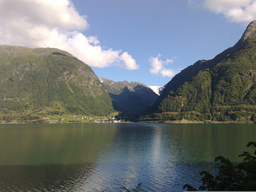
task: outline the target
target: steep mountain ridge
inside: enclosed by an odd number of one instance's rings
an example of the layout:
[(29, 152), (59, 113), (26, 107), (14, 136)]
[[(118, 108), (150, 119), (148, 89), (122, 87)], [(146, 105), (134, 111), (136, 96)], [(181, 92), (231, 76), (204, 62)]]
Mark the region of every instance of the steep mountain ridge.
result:
[(213, 59), (209, 60), (200, 60), (184, 69), (178, 74), (173, 77), (171, 81), (167, 83), (163, 92), (158, 101), (160, 101), (168, 95), (168, 94), (171, 90), (175, 90), (181, 85), (185, 82), (190, 80), (191, 78), (195, 76), (200, 72), (207, 68), (211, 68), (215, 66), (222, 61), (228, 58), (233, 54), (238, 51), (242, 49), (245, 44), (244, 42), (249, 38), (252, 38), (256, 33), (256, 21), (252, 21), (247, 27), (245, 31), (239, 41), (232, 47), (225, 50), (221, 53), (214, 57)]
[(105, 87), (99, 80), (90, 67), (79, 60), (67, 52), (54, 48), (36, 48), (34, 49), (25, 47), (5, 45), (0, 45), (0, 104), (1, 112), (0, 116), (8, 114), (15, 115), (39, 114), (43, 115), (50, 114), (60, 114), (64, 113), (81, 114), (85, 114), (106, 115), (113, 111), (112, 103)]
[(240, 120), (253, 120), (256, 109), (256, 99), (255, 95), (256, 91), (256, 34), (256, 21), (252, 21), (248, 26), (241, 38), (233, 47), (227, 49), (212, 59), (199, 61), (183, 70), (172, 79), (166, 86), (162, 94), (154, 105), (148, 109), (141, 117), (141, 119), (176, 120), (177, 119), (202, 120), (215, 120), (219, 121)]
[(103, 82), (105, 85), (110, 96), (112, 100), (116, 105), (116, 110), (126, 112), (136, 113), (140, 112), (148, 107), (153, 104), (158, 97), (158, 95), (151, 89), (147, 86), (139, 82), (134, 81), (130, 83), (127, 81), (121, 81), (115, 82), (111, 80), (104, 78), (100, 78), (101, 82)]
[(245, 31), (240, 39), (235, 45), (233, 49), (233, 53), (234, 52), (238, 51), (243, 48), (244, 44), (244, 42), (248, 39), (252, 38), (256, 33), (256, 21), (252, 21), (247, 27)]

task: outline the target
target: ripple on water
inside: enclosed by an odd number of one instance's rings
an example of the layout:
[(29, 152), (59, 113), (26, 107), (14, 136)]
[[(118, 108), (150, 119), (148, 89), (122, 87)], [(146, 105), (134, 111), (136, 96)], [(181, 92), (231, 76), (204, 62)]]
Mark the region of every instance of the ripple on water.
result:
[(80, 178), (86, 179), (90, 176), (86, 174), (92, 168), (90, 164), (84, 165), (49, 165), (27, 166), (0, 166), (0, 180), (2, 184), (0, 186), (0, 191), (66, 191), (74, 188), (75, 185), (80, 182)]
[[(69, 191), (73, 192), (86, 191), (119, 191), (121, 186), (125, 186), (129, 188), (135, 188), (138, 183), (142, 183), (141, 187), (146, 191), (183, 191), (183, 184), (190, 184), (197, 188), (201, 183), (199, 173), (203, 170), (216, 171), (216, 164), (208, 163), (210, 158), (211, 162), (217, 154), (226, 156), (230, 159), (247, 149), (239, 146), (245, 146), (247, 142), (254, 139), (256, 132), (254, 127), (245, 128), (236, 126), (236, 128), (230, 127), (223, 127), (229, 125), (208, 126), (207, 128), (202, 125), (189, 125), (185, 126), (181, 125), (143, 124), (144, 125), (135, 124), (105, 125), (90, 125), (56, 125), (50, 125), (51, 127), (0, 129), (0, 150), (1, 154), (0, 159), (0, 191), (55, 191), (60, 192)], [(20, 157), (21, 161), (12, 157)], [(49, 164), (43, 165), (42, 161)], [(37, 164), (33, 166), (29, 164)], [(23, 164), (19, 166), (16, 164)]]

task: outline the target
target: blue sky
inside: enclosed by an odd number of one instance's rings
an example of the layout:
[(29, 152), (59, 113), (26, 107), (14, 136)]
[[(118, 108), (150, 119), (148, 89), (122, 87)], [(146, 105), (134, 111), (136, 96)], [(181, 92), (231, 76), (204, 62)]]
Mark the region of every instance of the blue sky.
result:
[(150, 86), (162, 86), (169, 82), (173, 76), (181, 70), (201, 59), (211, 59), (219, 53), (232, 46), (239, 40), (250, 21), (256, 19), (256, 0), (138, 0), (57, 0), (53, 1), (47, 0), (14, 0), (8, 1), (0, 0), (0, 44), (7, 44), (32, 47), (54, 47), (66, 50), (91, 66), (98, 77), (102, 77), (117, 81), (138, 81)]

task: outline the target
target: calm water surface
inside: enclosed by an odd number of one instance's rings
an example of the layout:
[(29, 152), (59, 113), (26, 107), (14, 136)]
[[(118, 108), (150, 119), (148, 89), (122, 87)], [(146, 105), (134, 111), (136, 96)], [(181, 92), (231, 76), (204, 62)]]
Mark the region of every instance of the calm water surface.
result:
[(146, 191), (183, 191), (182, 186), (187, 183), (195, 187), (201, 184), (199, 172), (203, 170), (216, 171), (216, 166), (212, 162), (217, 155), (222, 155), (235, 162), (242, 161), (237, 155), (245, 151), (252, 151), (245, 147), (249, 141), (256, 141), (256, 125), (205, 125), (195, 124), (191, 125), (175, 124), (133, 124), (73, 124), (27, 125), (0, 125), (0, 191), (103, 191), (119, 191), (120, 186), (133, 187), (142, 182), (142, 188)]

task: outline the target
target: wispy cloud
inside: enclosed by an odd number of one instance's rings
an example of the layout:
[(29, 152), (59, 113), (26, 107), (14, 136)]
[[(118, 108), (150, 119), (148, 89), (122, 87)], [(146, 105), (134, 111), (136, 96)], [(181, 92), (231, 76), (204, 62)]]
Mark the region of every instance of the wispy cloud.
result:
[(209, 10), (217, 14), (221, 14), (225, 16), (226, 17), (228, 21), (232, 22), (243, 23), (247, 24), (251, 21), (256, 19), (256, 0), (188, 0), (188, 5), (193, 7), (197, 7), (199, 6)]
[(116, 65), (123, 67), (129, 70), (138, 69), (136, 62), (127, 52), (121, 53), (121, 50), (103, 49), (97, 37), (95, 36), (86, 37), (81, 31), (88, 29), (89, 25), (86, 19), (86, 16), (79, 15), (74, 6), (70, 0), (10, 0), (0, 0), (0, 44), (18, 45), (32, 47), (53, 47), (65, 50), (69, 52), (90, 66), (99, 67), (101, 68)]
[(173, 63), (176, 58), (176, 57), (173, 59), (168, 59), (165, 61), (160, 60), (162, 59), (158, 59), (161, 57), (161, 53), (160, 55), (159, 53), (157, 57), (150, 57), (149, 61), (151, 66), (153, 67), (150, 69), (150, 73), (153, 74), (159, 74), (159, 72), (162, 76), (163, 77), (167, 76), (168, 77), (173, 77), (175, 75), (175, 71), (172, 69), (165, 68), (164, 64), (165, 65), (166, 65), (170, 63)]

